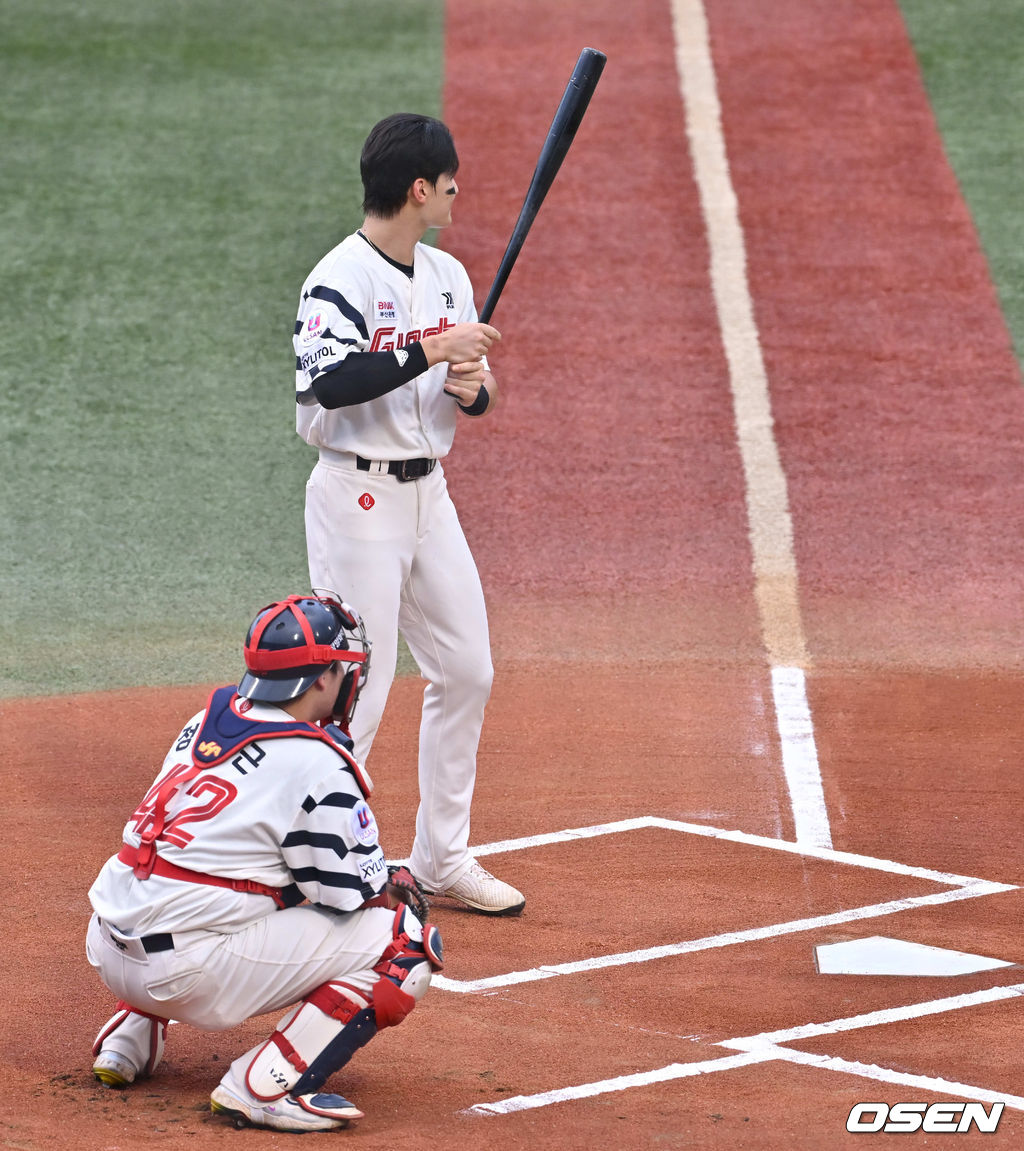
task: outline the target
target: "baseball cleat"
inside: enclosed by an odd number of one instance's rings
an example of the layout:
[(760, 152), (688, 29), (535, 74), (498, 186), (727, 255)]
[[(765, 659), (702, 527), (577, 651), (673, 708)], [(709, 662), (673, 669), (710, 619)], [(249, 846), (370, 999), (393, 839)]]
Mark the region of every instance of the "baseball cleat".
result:
[(346, 1128), (365, 1116), (363, 1113), (344, 1097), (334, 1094), (309, 1094), (298, 1096), (287, 1095), (271, 1102), (260, 1102), (246, 1092), (245, 1098), (226, 1088), (222, 1082), (211, 1094), (211, 1111), (231, 1121), (239, 1128), (247, 1126), (271, 1128), (276, 1130), (299, 1133)]
[(494, 916), (517, 916), (524, 910), (526, 900), (522, 893), (512, 886), (496, 878), (474, 860), (469, 870), (454, 883), (431, 894), (453, 899), (481, 913)]
[(92, 1071), (95, 1077), (107, 1088), (122, 1089), (133, 1083), (138, 1073), (136, 1066), (126, 1057), (114, 1051), (101, 1051), (93, 1064)]

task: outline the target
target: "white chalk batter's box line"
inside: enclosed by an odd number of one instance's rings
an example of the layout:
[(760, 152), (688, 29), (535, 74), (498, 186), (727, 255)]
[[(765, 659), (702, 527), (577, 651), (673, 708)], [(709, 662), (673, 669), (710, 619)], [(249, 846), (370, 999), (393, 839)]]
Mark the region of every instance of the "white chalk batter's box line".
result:
[[(436, 988), (460, 993), (491, 992), (510, 985), (701, 951), (894, 914), (903, 911), (1016, 890), (1016, 886), (901, 864), (865, 856), (651, 816), (482, 845), (472, 850), (478, 857), (650, 828), (676, 831), (934, 882), (949, 889), (932, 895), (910, 897), (754, 929), (561, 964), (555, 964), (464, 982), (437, 975), (432, 982)], [(782, 1044), (972, 1007), (1024, 995), (1023, 983), (830, 1021), (717, 1042), (716, 1046), (731, 1049), (737, 1053), (711, 1060), (679, 1063), (619, 1077), (473, 1105), (464, 1114), (496, 1116), (680, 1079), (732, 1070), (754, 1064), (780, 1061), (985, 1103), (1002, 1102), (1011, 1109), (1024, 1110), (1024, 1099), (980, 1087), (787, 1048)]]
[(516, 1096), (472, 1106), (462, 1113), (492, 1117), (680, 1079), (727, 1071), (759, 1063), (781, 1061), (880, 1082), (951, 1096), (956, 1101), (1001, 1102), (1007, 1107), (1024, 1111), (1024, 1098), (941, 1078), (917, 1075), (821, 1054), (788, 1049), (779, 1044), (819, 1036), (887, 1024), (1024, 996), (1024, 983), (1011, 986), (990, 988), (978, 992), (873, 1012), (869, 1014), (718, 1042), (716, 1046), (737, 1050), (739, 1054), (698, 1062), (676, 1063), (644, 1072), (527, 1095)]
[(459, 993), (487, 992), (516, 984), (654, 960), (820, 929), (864, 919), (872, 919), (916, 908), (937, 905), (1015, 890), (1015, 886), (921, 868), (835, 850), (650, 816), (488, 844), (471, 849), (477, 857), (651, 828), (668, 830), (752, 846), (934, 882), (949, 889), (928, 895), (909, 897), (751, 929), (558, 964), (552, 964), (471, 980), (459, 980), (436, 975), (431, 984), (438, 989)]

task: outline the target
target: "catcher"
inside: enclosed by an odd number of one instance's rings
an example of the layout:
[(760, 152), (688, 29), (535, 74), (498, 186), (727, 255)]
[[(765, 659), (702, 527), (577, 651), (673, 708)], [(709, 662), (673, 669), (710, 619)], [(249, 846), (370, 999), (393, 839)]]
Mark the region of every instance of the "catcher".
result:
[(372, 783), (351, 754), (348, 725), (369, 669), (370, 645), (357, 612), (331, 595), (316, 593), (275, 602), (258, 613), (243, 644), (246, 673), (238, 686), (220, 687), (176, 736), (158, 777), (125, 826), (122, 848), (108, 860), (88, 893), (94, 911), (87, 933), (87, 958), (120, 1002), (95, 1040), (93, 1074), (107, 1087), (123, 1087), (153, 1072), (161, 1060), (169, 1018), (212, 1032), (230, 1028), (253, 1016), (287, 1009), (271, 1036), (233, 1062), (211, 1096), (211, 1109), (237, 1123), (297, 1133), (346, 1127), (364, 1115), (342, 1095), (322, 1092), (326, 1081), (381, 1029), (401, 1023), (442, 965), (441, 935), (427, 921), (428, 905), (409, 871), (387, 866), (368, 799)]

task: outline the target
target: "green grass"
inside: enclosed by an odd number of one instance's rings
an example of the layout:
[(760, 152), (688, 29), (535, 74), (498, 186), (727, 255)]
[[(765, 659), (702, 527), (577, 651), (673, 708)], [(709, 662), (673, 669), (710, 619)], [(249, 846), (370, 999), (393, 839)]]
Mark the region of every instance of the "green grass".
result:
[[(241, 631), (261, 604), (307, 585), (301, 508), (311, 454), (293, 432), (291, 331), (300, 284), (317, 257), (359, 222), (358, 150), (371, 123), (400, 108), (440, 112), (443, 0), (391, 0), (385, 20), (372, 0), (151, 0), (1, 0), (0, 5), (0, 515), (0, 695), (53, 694), (126, 685), (205, 682), (235, 677)], [(1019, 355), (1024, 349), (1024, 40), (1020, 0), (900, 0), (953, 165), (973, 211)]]
[(948, 155), (975, 220), (1019, 359), (1024, 361), (1024, 212), (1021, 207), (1024, 178), (1024, 10), (1019, 0), (900, 0)]
[(439, 0), (390, 0), (387, 21), (369, 0), (247, 0), (243, 5), (222, 0), (85, 0), (41, 5), (34, 0), (4, 0), (0, 38), (0, 311), (0, 695), (70, 692), (123, 685), (203, 682), (236, 676), (241, 633), (262, 603), (307, 586), (302, 515), (311, 452), (294, 433), (292, 329), (301, 283), (317, 258), (360, 221), (359, 148), (370, 125), (400, 108), (439, 114), (443, 7)]

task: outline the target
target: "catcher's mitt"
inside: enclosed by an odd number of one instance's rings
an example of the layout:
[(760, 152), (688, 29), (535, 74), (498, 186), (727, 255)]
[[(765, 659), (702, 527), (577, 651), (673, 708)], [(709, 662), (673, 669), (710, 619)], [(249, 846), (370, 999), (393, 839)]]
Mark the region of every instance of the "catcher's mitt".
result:
[(411, 872), (406, 867), (388, 866), (389, 878), (386, 887), (387, 893), (391, 899), (409, 906), (421, 923), (426, 924), (429, 913), (429, 903), (425, 895)]

